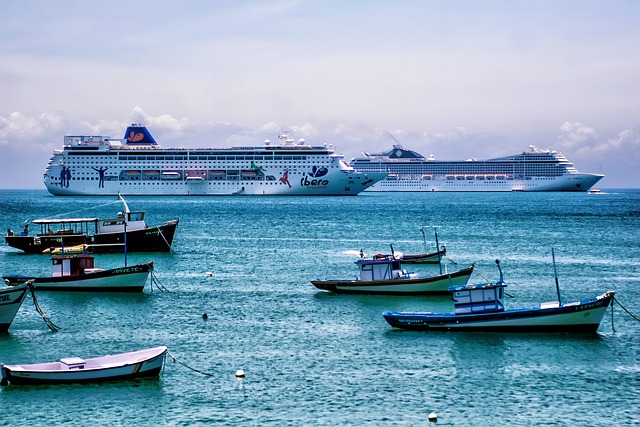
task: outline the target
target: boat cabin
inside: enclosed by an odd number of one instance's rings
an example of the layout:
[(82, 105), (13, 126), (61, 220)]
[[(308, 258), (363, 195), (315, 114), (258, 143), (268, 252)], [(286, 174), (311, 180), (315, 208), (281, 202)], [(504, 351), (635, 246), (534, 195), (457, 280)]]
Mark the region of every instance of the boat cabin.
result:
[(455, 305), (455, 315), (468, 314), (477, 314), (484, 313), (501, 312), (505, 310), (503, 301), (505, 284), (501, 282), (495, 283), (473, 285), (457, 286), (450, 287), (448, 291), (452, 292)]
[(125, 222), (127, 232), (148, 228), (144, 220), (145, 212), (142, 211), (134, 212), (125, 211), (127, 212), (119, 212), (116, 218), (103, 220), (99, 222), (99, 233), (121, 233), (125, 231)]
[(56, 255), (51, 258), (52, 262), (52, 277), (73, 276), (82, 275), (86, 273), (95, 272), (94, 261), (94, 257), (90, 255)]
[(402, 270), (401, 261), (391, 256), (384, 256), (384, 258), (365, 259), (361, 259), (355, 262), (359, 269), (361, 281), (374, 281), (391, 280), (410, 276), (406, 270)]

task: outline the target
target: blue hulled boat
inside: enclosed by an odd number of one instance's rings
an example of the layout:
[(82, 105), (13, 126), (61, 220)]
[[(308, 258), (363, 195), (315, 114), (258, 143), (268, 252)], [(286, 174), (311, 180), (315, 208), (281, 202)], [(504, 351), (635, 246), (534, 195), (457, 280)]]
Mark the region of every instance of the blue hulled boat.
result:
[(615, 292), (609, 291), (592, 299), (566, 303), (562, 303), (558, 291), (558, 301), (546, 302), (537, 307), (505, 310), (503, 301), (506, 285), (503, 280), (503, 274), (498, 261), (495, 261), (500, 271), (500, 280), (496, 283), (491, 283), (450, 287), (449, 290), (453, 295), (456, 310), (452, 313), (413, 312), (398, 312), (384, 311), (383, 316), (392, 327), (412, 330), (445, 331), (499, 331), (522, 332), (596, 332), (608, 307), (612, 302)]

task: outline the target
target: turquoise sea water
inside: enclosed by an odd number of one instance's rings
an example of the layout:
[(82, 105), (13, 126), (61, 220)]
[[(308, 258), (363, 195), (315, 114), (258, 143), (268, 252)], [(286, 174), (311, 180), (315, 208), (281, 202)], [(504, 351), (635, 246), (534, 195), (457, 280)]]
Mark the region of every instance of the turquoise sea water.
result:
[[(154, 260), (156, 277), (172, 292), (145, 289), (145, 293), (104, 295), (40, 292), (37, 297), (46, 314), (63, 329), (56, 334), (47, 329), (28, 298), (6, 335), (0, 335), (0, 363), (29, 363), (53, 361), (66, 356), (90, 357), (163, 345), (182, 363), (211, 375), (204, 376), (168, 359), (160, 379), (90, 385), (0, 387), (0, 425), (57, 425), (386, 426), (427, 426), (430, 412), (438, 413), (438, 425), (475, 426), (516, 426), (640, 425), (640, 325), (616, 305), (605, 317), (597, 335), (409, 332), (391, 329), (380, 314), (385, 310), (452, 311), (450, 297), (405, 297), (336, 295), (316, 290), (308, 281), (314, 277), (349, 278), (357, 274), (353, 263), (360, 248), (369, 254), (387, 252), (390, 243), (396, 251), (415, 252), (424, 249), (419, 227), (436, 225), (449, 254), (449, 271), (476, 261), (477, 269), (469, 282), (498, 279), (494, 261), (500, 258), (511, 298), (504, 300), (508, 307), (525, 307), (556, 299), (551, 250), (554, 246), (563, 301), (589, 298), (612, 289), (620, 302), (634, 314), (640, 315), (640, 192), (607, 190), (605, 194), (523, 193), (491, 193), (365, 194), (355, 197), (298, 198), (236, 197), (127, 198), (131, 210), (146, 210), (149, 225), (180, 218), (173, 253), (128, 254), (128, 264)], [(41, 191), (0, 191), (0, 226), (19, 230), (23, 220), (69, 213), (73, 216), (110, 216), (122, 209), (119, 204), (95, 208), (115, 198), (58, 198)], [(0, 274), (50, 274), (48, 256), (25, 255), (0, 245)], [(123, 255), (99, 255), (95, 264), (106, 269), (123, 265)], [(413, 271), (434, 271), (434, 266), (406, 266)], [(426, 235), (429, 249), (436, 247), (429, 227)], [(237, 369), (245, 370), (245, 379), (234, 377)]]

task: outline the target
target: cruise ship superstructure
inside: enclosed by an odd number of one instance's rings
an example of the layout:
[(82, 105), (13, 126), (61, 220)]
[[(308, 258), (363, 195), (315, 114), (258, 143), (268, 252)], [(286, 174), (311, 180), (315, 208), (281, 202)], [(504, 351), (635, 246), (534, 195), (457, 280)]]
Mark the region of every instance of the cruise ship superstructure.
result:
[(303, 140), (295, 141), (283, 133), (274, 144), (268, 140), (262, 146), (222, 148), (161, 148), (143, 125), (135, 124), (128, 127), (122, 140), (98, 136), (65, 136), (63, 149), (54, 151), (44, 172), (44, 183), (50, 193), (56, 195), (254, 195), (301, 196), (356, 195), (385, 177), (385, 172), (358, 173), (330, 146), (310, 146)]
[(378, 154), (362, 153), (362, 157), (352, 159), (350, 164), (357, 172), (368, 173), (384, 172), (388, 174), (387, 178), (378, 182), (365, 191), (494, 191), (564, 191), (587, 192), (605, 175), (581, 173), (561, 154), (555, 151), (541, 150), (534, 146), (530, 146), (530, 151), (508, 156), (485, 160), (443, 161), (435, 160), (432, 154), (428, 159), (414, 151), (405, 149), (402, 145), (394, 145), (391, 150)]

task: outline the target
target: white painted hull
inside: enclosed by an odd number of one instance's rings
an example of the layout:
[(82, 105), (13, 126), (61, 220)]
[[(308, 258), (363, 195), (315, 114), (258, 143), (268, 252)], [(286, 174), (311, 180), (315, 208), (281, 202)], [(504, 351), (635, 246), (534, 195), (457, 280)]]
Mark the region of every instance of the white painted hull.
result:
[(407, 293), (407, 294), (440, 292), (441, 293), (448, 292), (449, 286), (463, 286), (468, 282), (469, 276), (457, 277), (459, 278), (443, 279), (438, 281), (427, 283), (416, 283), (410, 280), (402, 279), (395, 280), (388, 284), (380, 285), (376, 285), (366, 284), (360, 285), (355, 281), (349, 283), (344, 285), (336, 285), (337, 289), (341, 291), (362, 292), (395, 293)]
[(38, 290), (55, 291), (72, 291), (135, 292), (139, 292), (143, 291), (145, 285), (153, 265), (151, 263), (94, 272), (71, 276), (51, 277), (44, 277), (40, 278), (15, 275), (2, 277), (13, 285), (24, 283), (26, 280), (33, 280), (33, 287)]
[(63, 363), (64, 358), (59, 362), (19, 365), (2, 365), (3, 380), (7, 379), (12, 384), (43, 384), (100, 382), (109, 380), (126, 379), (149, 376), (158, 376), (164, 364), (167, 348), (161, 345), (161, 347), (116, 355), (84, 360), (80, 359), (77, 364)]
[(25, 298), (28, 289), (26, 285), (22, 285), (18, 287), (5, 288), (0, 291), (0, 331), (5, 331), (8, 329), (20, 308)]
[[(543, 328), (550, 327), (561, 327), (571, 325), (599, 325), (601, 322), (607, 310), (608, 306), (586, 312), (580, 312), (557, 314), (536, 318), (534, 326)], [(480, 321), (473, 323), (461, 323), (457, 321), (444, 324), (443, 326), (449, 329), (484, 329), (489, 328), (493, 329), (502, 328), (522, 328), (531, 326), (533, 321), (529, 318), (522, 318), (518, 319), (506, 319), (487, 321)]]
[(45, 185), (50, 194), (64, 196), (99, 195), (112, 195), (123, 194), (135, 196), (152, 195), (181, 195), (228, 196), (232, 195), (245, 196), (305, 196), (356, 195), (363, 191), (375, 182), (385, 177), (385, 173), (351, 174), (337, 171), (333, 174), (328, 175), (321, 185), (308, 185), (304, 175), (290, 174), (290, 187), (282, 182), (265, 181), (227, 181), (223, 182), (213, 181), (173, 181), (149, 182), (145, 181), (129, 182), (109, 181), (104, 183), (104, 188), (98, 188), (93, 181), (71, 181), (69, 187), (60, 187), (51, 180), (45, 180)]
[(84, 275), (89, 277), (71, 282), (66, 281), (41, 283), (35, 281), (34, 288), (38, 290), (49, 290), (68, 289), (72, 287), (77, 291), (88, 290), (94, 291), (109, 290), (134, 291), (143, 289), (149, 276), (149, 271), (137, 273), (97, 278), (91, 278), (90, 274)]
[(545, 177), (532, 177), (528, 180), (508, 179), (491, 180), (483, 179), (459, 179), (449, 180), (445, 178), (419, 179), (405, 178), (401, 176), (390, 180), (385, 178), (364, 191), (373, 192), (493, 192), (510, 192), (514, 191), (533, 192), (568, 191), (585, 192), (592, 188), (603, 176), (594, 174), (569, 174), (553, 178)]

